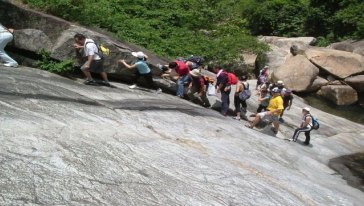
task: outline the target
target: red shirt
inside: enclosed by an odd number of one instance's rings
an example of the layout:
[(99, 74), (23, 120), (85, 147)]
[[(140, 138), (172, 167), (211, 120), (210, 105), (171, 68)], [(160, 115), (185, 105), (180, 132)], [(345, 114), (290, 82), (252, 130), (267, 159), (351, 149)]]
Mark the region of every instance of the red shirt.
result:
[(190, 70), (186, 63), (182, 61), (176, 61), (177, 65), (178, 65), (176, 69), (176, 71), (180, 76), (184, 76), (189, 74)]

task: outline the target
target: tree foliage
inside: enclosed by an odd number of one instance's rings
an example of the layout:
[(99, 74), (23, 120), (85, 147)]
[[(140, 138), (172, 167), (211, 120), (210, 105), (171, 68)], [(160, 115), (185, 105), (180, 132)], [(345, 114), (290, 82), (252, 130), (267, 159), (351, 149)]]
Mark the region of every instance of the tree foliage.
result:
[(83, 25), (103, 28), (112, 33), (121, 40), (131, 42), (143, 46), (159, 55), (172, 58), (191, 55), (202, 55), (208, 60), (228, 62), (238, 60), (240, 52), (245, 51), (256, 53), (263, 53), (268, 49), (265, 45), (260, 43), (251, 35), (273, 35), (290, 37), (301, 36), (313, 36), (319, 38), (319, 43), (324, 45), (331, 42), (351, 38), (364, 38), (364, 1), (360, 0), (227, 0), (84, 0), (24, 0), (22, 1), (50, 13), (71, 21), (78, 22)]

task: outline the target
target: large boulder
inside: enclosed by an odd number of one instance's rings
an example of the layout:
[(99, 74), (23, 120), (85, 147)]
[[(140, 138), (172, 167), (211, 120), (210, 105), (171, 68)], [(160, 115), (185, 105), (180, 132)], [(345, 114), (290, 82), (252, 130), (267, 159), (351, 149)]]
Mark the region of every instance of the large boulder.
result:
[(52, 43), (49, 37), (42, 31), (34, 29), (23, 29), (21, 30), (16, 30), (14, 33), (14, 43), (13, 45), (18, 48), (21, 49), (29, 51), (38, 52), (43, 49), (43, 50), (50, 51), (52, 48)]
[(328, 48), (345, 51), (354, 53), (359, 54), (363, 56), (364, 56), (364, 40), (357, 41), (353, 40), (348, 40), (344, 41), (331, 44)]
[[(106, 35), (101, 31), (99, 32), (76, 25), (59, 18), (29, 9), (20, 7), (9, 2), (4, 2), (0, 4), (0, 18), (3, 24), (16, 29), (13, 47), (25, 50), (30, 52), (39, 53), (40, 49), (45, 49), (51, 53), (51, 57), (59, 61), (71, 59), (77, 60), (73, 46), (74, 42), (73, 36), (77, 33), (81, 33), (95, 40), (99, 43), (102, 43), (111, 50), (111, 54), (106, 57), (104, 64), (107, 72), (114, 78), (126, 81), (130, 80), (133, 72), (117, 64), (118, 59), (124, 59), (128, 62), (132, 62), (136, 60), (130, 53), (134, 51), (142, 51), (149, 56), (148, 61), (155, 75), (159, 74), (160, 70), (157, 68), (157, 64), (167, 64), (168, 60), (160, 58), (155, 55), (144, 48), (128, 43), (119, 41)], [(21, 57), (19, 63), (22, 64)]]
[(272, 36), (262, 36), (258, 38), (260, 39), (258, 40), (265, 42), (269, 44), (272, 44), (280, 48), (282, 48), (289, 49), (291, 46), (296, 45), (299, 47), (307, 47), (311, 45), (311, 46), (315, 44), (316, 40), (314, 37), (299, 37), (291, 38)]
[(356, 103), (358, 100), (358, 93), (351, 87), (347, 85), (329, 85), (321, 87), (317, 94), (333, 102), (337, 105), (350, 105)]
[(358, 76), (349, 77), (345, 79), (345, 82), (351, 86), (357, 91), (360, 92), (364, 92), (364, 75), (356, 75)]
[(307, 89), (307, 92), (317, 91), (318, 90), (323, 86), (328, 84), (329, 82), (328, 80), (323, 78), (319, 76), (317, 76), (312, 83), (310, 87), (310, 88)]
[(272, 80), (276, 81), (279, 80), (284, 80), (285, 86), (298, 92), (303, 92), (310, 88), (312, 83), (319, 73), (319, 69), (312, 64), (305, 56), (301, 55), (297, 55), (295, 56), (291, 56), (287, 59), (285, 63), (279, 67), (274, 69), (272, 75)]
[(335, 50), (331, 49), (321, 48), (310, 48), (304, 52), (309, 60), (320, 68), (329, 73), (341, 79), (360, 73), (364, 71), (364, 59), (361, 55), (348, 52)]

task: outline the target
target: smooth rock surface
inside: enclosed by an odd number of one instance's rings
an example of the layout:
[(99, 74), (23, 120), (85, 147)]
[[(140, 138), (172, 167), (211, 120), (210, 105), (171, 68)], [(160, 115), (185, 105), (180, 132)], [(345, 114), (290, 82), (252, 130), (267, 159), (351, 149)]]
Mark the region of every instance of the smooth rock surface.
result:
[[(113, 83), (117, 88), (90, 86), (46, 72), (24, 67), (10, 68), (0, 66), (0, 119), (1, 123), (0, 138), (0, 205), (361, 205), (364, 201), (364, 193), (347, 185), (346, 181), (327, 166), (329, 159), (343, 155), (362, 151), (364, 144), (364, 126), (349, 121), (317, 110), (313, 108), (312, 113), (319, 117), (322, 127), (317, 131), (312, 131), (312, 144), (308, 147), (282, 139), (291, 136), (293, 130), (300, 122), (301, 108), (306, 105), (297, 96), (291, 109), (284, 116), (287, 123), (282, 126), (277, 137), (273, 137), (268, 128), (252, 130), (243, 126), (245, 122), (223, 117), (215, 111), (201, 107), (167, 94), (156, 94), (152, 91), (143, 89), (130, 90), (125, 84)], [(250, 112), (256, 109), (256, 95), (247, 101)]]
[(345, 79), (345, 82), (349, 84), (351, 86), (357, 91), (360, 92), (364, 92), (364, 75), (356, 75), (358, 76), (349, 77)]

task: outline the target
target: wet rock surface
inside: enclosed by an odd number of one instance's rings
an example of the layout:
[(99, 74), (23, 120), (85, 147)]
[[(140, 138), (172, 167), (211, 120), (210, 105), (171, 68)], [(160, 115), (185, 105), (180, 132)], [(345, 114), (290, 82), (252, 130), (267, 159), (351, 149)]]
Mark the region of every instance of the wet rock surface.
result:
[[(243, 126), (246, 121), (237, 121), (221, 116), (218, 112), (198, 106), (168, 94), (156, 94), (152, 91), (144, 89), (129, 90), (126, 84), (114, 83), (117, 88), (83, 85), (81, 80), (74, 81), (46, 72), (24, 67), (10, 68), (0, 66), (0, 205), (361, 205), (364, 200), (364, 193), (348, 185), (345, 180), (327, 165), (329, 160), (339, 156), (362, 151), (364, 143), (364, 126), (312, 109), (319, 118), (322, 126), (320, 130), (312, 132), (311, 146), (307, 147), (283, 139), (291, 136), (294, 126), (300, 122), (300, 110), (305, 105), (301, 99), (295, 98), (294, 107), (283, 116), (287, 123), (283, 124), (277, 137), (268, 132), (270, 127), (252, 130)], [(254, 95), (248, 102), (250, 111), (254, 110), (256, 98)]]

